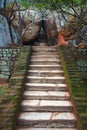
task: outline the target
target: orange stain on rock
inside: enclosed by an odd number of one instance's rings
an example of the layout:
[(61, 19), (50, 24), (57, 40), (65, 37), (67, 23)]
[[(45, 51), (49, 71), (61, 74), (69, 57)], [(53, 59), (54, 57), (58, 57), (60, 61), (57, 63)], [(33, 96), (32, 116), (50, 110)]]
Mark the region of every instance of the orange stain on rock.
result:
[(68, 41), (65, 41), (63, 34), (60, 32), (58, 34), (57, 41), (57, 45), (60, 46), (67, 46), (68, 45)]

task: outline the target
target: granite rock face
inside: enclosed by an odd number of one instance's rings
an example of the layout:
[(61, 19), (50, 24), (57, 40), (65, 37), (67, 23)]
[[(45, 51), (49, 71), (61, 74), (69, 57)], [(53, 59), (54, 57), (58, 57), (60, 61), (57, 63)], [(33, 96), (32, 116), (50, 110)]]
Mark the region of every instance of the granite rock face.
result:
[(28, 10), (21, 13), (21, 22), (20, 20), (21, 24), (20, 26), (19, 23), (19, 19), (17, 13), (14, 20), (12, 23), (12, 27), (13, 26), (17, 33), (20, 33), (18, 32), (19, 30), (19, 25), (21, 30), (22, 36), (22, 41), (25, 42), (31, 41), (38, 37), (40, 31), (41, 25), (40, 19), (38, 14), (37, 13), (35, 14), (36, 13), (32, 10)]
[(80, 32), (80, 36), (81, 38), (84, 42), (85, 43), (87, 44), (87, 25), (83, 26), (82, 30)]
[[(10, 35), (9, 28), (6, 18), (0, 15), (0, 47), (5, 47), (9, 45), (7, 44), (11, 44), (11, 40)], [(13, 28), (12, 29), (12, 36), (13, 34), (14, 43), (17, 43), (17, 35)]]

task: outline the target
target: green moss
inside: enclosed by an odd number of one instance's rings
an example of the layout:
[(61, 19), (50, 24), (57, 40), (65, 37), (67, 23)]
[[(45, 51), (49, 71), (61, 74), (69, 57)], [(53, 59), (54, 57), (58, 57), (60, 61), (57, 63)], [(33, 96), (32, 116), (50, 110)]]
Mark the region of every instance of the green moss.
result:
[[(71, 95), (72, 102), (74, 103), (75, 107), (76, 114), (78, 119), (78, 124), (77, 122), (79, 130), (82, 130), (82, 125), (81, 121), (79, 117), (79, 111), (80, 113), (82, 109), (83, 112), (83, 106), (80, 111), (80, 108), (78, 112), (78, 105), (75, 99), (77, 99), (74, 97), (78, 97), (78, 93), (81, 97), (81, 94), (84, 98), (83, 93), (85, 96), (85, 92), (83, 91), (83, 87), (81, 90), (81, 85), (79, 84), (82, 84), (82, 81), (80, 81), (80, 74), (75, 62), (70, 53), (68, 48), (66, 47), (67, 48), (60, 47), (58, 50), (61, 58), (61, 62), (63, 67), (65, 78), (66, 76), (66, 82), (68, 85), (68, 89)], [(68, 57), (67, 59), (67, 55), (69, 55)], [(72, 75), (73, 73), (73, 77)]]
[[(30, 48), (28, 47), (25, 47), (21, 48), (21, 50), (20, 54), (17, 58), (17, 60), (14, 64), (14, 69), (13, 74), (12, 74), (8, 85), (4, 84), (0, 86), (0, 129), (5, 130), (11, 130), (16, 126), (14, 125), (16, 122), (15, 123), (16, 119), (16, 115), (19, 109), (21, 99), (21, 95), (23, 88), (24, 78), (27, 68), (27, 58), (29, 58)], [(16, 77), (14, 76), (18, 76), (18, 78)]]
[(67, 71), (66, 64), (62, 54), (60, 49), (58, 49), (59, 54), (61, 59), (61, 63), (63, 67), (65, 78), (66, 76), (66, 82), (68, 83), (69, 91), (72, 92), (71, 85), (71, 83), (68, 72)]

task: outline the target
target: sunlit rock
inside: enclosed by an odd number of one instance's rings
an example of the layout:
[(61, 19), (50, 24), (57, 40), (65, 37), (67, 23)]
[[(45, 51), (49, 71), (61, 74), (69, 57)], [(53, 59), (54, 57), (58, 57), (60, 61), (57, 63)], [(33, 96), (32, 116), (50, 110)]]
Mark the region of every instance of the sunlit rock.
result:
[[(20, 12), (21, 20), (19, 25), (19, 18), (18, 14), (16, 14), (14, 19), (12, 23), (12, 25), (16, 31), (18, 33), (22, 33), (20, 34), (22, 37), (23, 42), (32, 41), (38, 37), (40, 31), (41, 25), (40, 18), (38, 14), (38, 13), (33, 10), (28, 10)], [(21, 28), (21, 32), (19, 31)]]

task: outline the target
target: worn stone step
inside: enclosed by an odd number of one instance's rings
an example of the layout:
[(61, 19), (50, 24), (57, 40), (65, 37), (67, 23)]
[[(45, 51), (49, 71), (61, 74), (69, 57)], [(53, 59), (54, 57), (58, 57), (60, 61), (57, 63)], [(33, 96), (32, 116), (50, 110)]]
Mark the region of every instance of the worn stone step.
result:
[(56, 62), (61, 62), (61, 60), (57, 58), (31, 58), (31, 61), (38, 62), (42, 62), (40, 61), (44, 62), (45, 61), (54, 62), (58, 61)]
[(46, 70), (28, 70), (28, 74), (31, 76), (38, 76), (36, 77), (41, 76), (47, 76), (51, 77), (54, 76), (52, 77), (60, 76), (64, 76), (64, 72), (61, 70), (48, 70), (50, 71)]
[(34, 83), (65, 83), (65, 77), (61, 76), (57, 77), (43, 77), (39, 76), (41, 77), (33, 76), (27, 76), (26, 79), (27, 77), (27, 82)]
[(73, 110), (73, 106), (71, 102), (69, 101), (65, 101), (51, 100), (53, 101), (49, 100), (23, 100), (21, 104), (21, 110), (25, 112), (29, 111), (30, 113), (30, 111), (35, 112), (46, 112), (44, 111), (49, 112), (72, 112)]
[(66, 84), (54, 84), (50, 83), (52, 84), (48, 83), (26, 83), (25, 85), (25, 89), (28, 90), (42, 90), (46, 91), (44, 90), (57, 91), (67, 91), (68, 89)]
[(33, 64), (40, 65), (48, 65), (46, 64), (55, 65), (60, 65), (61, 63), (61, 61), (57, 59), (57, 60), (52, 59), (54, 60), (50, 59), (52, 60), (48, 59), (50, 60), (47, 59), (46, 61), (46, 59), (42, 60), (37, 59), (35, 60), (32, 59), (30, 63), (31, 64), (35, 65)]
[(34, 47), (33, 45), (32, 50), (38, 50), (36, 51), (44, 50), (42, 51), (46, 50), (50, 50), (48, 51), (52, 50), (56, 50), (55, 47), (51, 46), (50, 47), (48, 46), (40, 46)]
[(37, 58), (41, 59), (46, 58), (46, 59), (50, 58), (54, 59), (52, 58), (56, 59), (60, 59), (60, 56), (58, 54), (50, 55), (45, 55), (47, 54), (41, 55), (33, 55), (32, 53), (31, 58), (35, 58), (39, 59)]
[(78, 130), (75, 128), (32, 128), (26, 127), (28, 128), (24, 127), (26, 128), (17, 128), (17, 130)]
[(23, 112), (21, 113), (20, 113), (19, 117), (18, 124), (22, 126), (27, 126), (31, 127), (44, 128), (44, 127), (47, 128), (75, 128), (76, 126), (76, 118), (74, 114), (70, 112)]
[(42, 55), (57, 55), (57, 52), (53, 51), (55, 52), (51, 52), (41, 51), (39, 52), (33, 52), (33, 56)]
[(39, 62), (43, 63), (47, 62), (51, 63), (49, 62), (61, 63), (60, 59), (48, 58), (50, 59), (42, 58), (44, 59), (40, 58), (36, 59), (37, 58), (31, 58), (31, 62)]
[(45, 49), (45, 50), (41, 48), (42, 49), (36, 50), (37, 49), (32, 49), (32, 52), (35, 53), (43, 53), (41, 52), (50, 53), (55, 53), (56, 52), (57, 54), (57, 50), (53, 49)]
[(30, 65), (33, 65), (31, 64), (36, 65), (48, 65), (46, 64), (54, 65), (58, 65), (59, 64), (60, 66), (60, 62), (54, 61), (56, 62), (44, 61), (34, 61), (36, 62), (32, 61), (31, 61)]
[(62, 70), (62, 66), (60, 65), (52, 65), (48, 64), (46, 65), (29, 65), (29, 69), (33, 69), (46, 70)]
[(36, 90), (38, 91), (24, 91), (23, 95), (23, 99), (34, 99), (38, 100), (36, 99), (44, 100), (48, 100), (46, 99), (51, 100), (49, 99), (54, 100), (56, 100), (54, 99), (59, 100), (70, 100), (70, 96), (69, 92), (65, 92), (53, 91), (40, 91)]
[(54, 52), (58, 51), (54, 48), (35, 48), (37, 49), (32, 49), (32, 52), (38, 52), (36, 53), (45, 52)]

